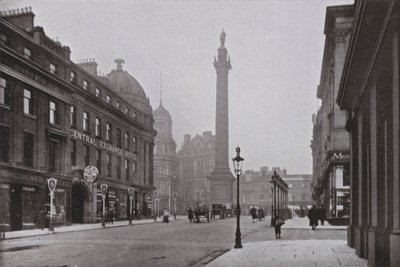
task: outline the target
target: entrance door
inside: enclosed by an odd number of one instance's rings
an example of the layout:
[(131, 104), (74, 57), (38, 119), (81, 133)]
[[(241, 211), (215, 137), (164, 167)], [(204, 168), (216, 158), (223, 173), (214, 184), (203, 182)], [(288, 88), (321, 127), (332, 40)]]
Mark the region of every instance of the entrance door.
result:
[(72, 190), (72, 223), (83, 223), (84, 208), (85, 190), (82, 185), (76, 184), (78, 185), (73, 185)]
[(22, 186), (20, 185), (10, 185), (10, 223), (11, 231), (22, 230), (23, 223), (22, 220)]

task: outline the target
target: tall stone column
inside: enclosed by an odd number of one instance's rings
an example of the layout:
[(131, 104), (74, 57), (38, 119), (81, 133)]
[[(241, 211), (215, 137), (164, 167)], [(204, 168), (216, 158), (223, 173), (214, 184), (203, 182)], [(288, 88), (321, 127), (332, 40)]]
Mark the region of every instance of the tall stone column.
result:
[(216, 134), (215, 141), (215, 167), (210, 176), (211, 203), (232, 203), (233, 199), (232, 189), (234, 178), (229, 168), (229, 120), (228, 111), (229, 113), (228, 105), (229, 101), (228, 96), (228, 74), (231, 67), (230, 59), (227, 55), (227, 50), (224, 45), (226, 33), (222, 31), (220, 38), (221, 45), (218, 49), (218, 58), (214, 58), (214, 66), (216, 70), (217, 77), (216, 90), (216, 123), (215, 130)]

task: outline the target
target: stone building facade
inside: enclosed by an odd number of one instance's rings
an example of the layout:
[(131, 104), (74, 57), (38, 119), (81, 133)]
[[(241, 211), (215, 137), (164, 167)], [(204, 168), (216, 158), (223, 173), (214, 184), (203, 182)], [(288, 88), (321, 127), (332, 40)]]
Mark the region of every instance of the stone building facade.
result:
[(157, 132), (154, 142), (155, 142), (154, 149), (154, 185), (157, 189), (154, 204), (158, 214), (166, 209), (173, 213), (175, 212), (175, 206), (178, 211), (182, 209), (180, 204), (182, 201), (179, 193), (180, 191), (179, 180), (177, 175), (178, 163), (175, 140), (173, 139), (172, 132), (172, 119), (170, 114), (166, 108), (162, 105), (162, 101), (160, 99), (160, 104), (158, 108), (154, 110), (153, 114), (154, 118), (154, 127)]
[[(311, 145), (313, 160), (313, 196), (314, 204), (325, 207), (327, 217), (334, 221), (339, 221), (344, 224), (348, 222), (348, 218), (350, 214), (350, 195), (349, 170), (350, 166), (349, 155), (349, 137), (346, 131), (345, 126), (347, 118), (345, 111), (341, 110), (335, 101), (338, 91), (351, 32), (353, 7), (348, 5), (343, 6), (338, 6), (328, 7), (326, 12), (325, 27), (324, 32), (326, 36), (320, 81), (317, 91), (317, 96), (322, 102), (317, 113), (313, 115), (313, 134)], [(343, 217), (347, 219), (335, 219)]]
[(288, 204), (290, 208), (297, 209), (309, 207), (312, 205), (312, 190), (311, 186), (312, 182), (312, 175), (308, 174), (287, 174), (281, 178), (288, 184)]
[[(48, 210), (50, 200), (47, 179), (51, 177), (58, 179), (55, 195), (55, 223), (63, 224), (96, 222), (101, 217), (102, 205), (102, 197), (99, 188), (100, 184), (107, 184), (106, 210), (114, 209), (117, 218), (126, 219), (130, 210), (126, 188), (135, 187), (135, 209), (137, 214), (148, 215), (147, 198), (153, 191), (153, 145), (155, 133), (151, 106), (140, 84), (122, 68), (123, 60), (116, 60), (117, 68), (106, 77), (97, 76), (96, 63), (93, 59), (76, 64), (70, 58), (70, 48), (46, 36), (43, 28), (34, 25), (34, 14), (29, 8), (0, 12), (0, 177), (0, 193), (2, 204), (0, 208), (0, 223), (7, 225), (10, 230), (38, 227), (40, 212)], [(83, 170), (88, 166), (95, 166), (100, 172), (94, 183), (84, 179)]]
[(215, 165), (215, 137), (211, 131), (206, 131), (201, 135), (197, 135), (192, 138), (187, 133), (184, 137), (184, 141), (182, 146), (177, 153), (178, 157), (178, 175), (180, 182), (181, 189), (180, 193), (182, 198), (182, 204), (184, 208), (191, 206), (198, 202), (211, 204), (210, 193), (210, 182), (208, 178)]
[(347, 111), (348, 117), (346, 128), (350, 132), (351, 142), (351, 170), (350, 174), (351, 194), (351, 209), (350, 226), (348, 230), (348, 243), (351, 247), (355, 247), (357, 255), (368, 259), (368, 266), (400, 266), (400, 167), (400, 143), (399, 139), (400, 109), (400, 73), (399, 69), (400, 59), (399, 33), (400, 29), (400, 1), (395, 0), (385, 1), (376, 1), (366, 0), (355, 2), (353, 11), (354, 17), (354, 22), (337, 101), (341, 108)]

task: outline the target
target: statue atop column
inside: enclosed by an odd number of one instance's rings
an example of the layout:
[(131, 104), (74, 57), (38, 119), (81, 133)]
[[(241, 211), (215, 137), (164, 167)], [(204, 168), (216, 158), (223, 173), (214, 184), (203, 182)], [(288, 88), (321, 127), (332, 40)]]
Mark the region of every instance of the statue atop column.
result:
[(224, 31), (223, 29), (220, 35), (220, 47), (224, 47), (225, 42), (226, 34)]

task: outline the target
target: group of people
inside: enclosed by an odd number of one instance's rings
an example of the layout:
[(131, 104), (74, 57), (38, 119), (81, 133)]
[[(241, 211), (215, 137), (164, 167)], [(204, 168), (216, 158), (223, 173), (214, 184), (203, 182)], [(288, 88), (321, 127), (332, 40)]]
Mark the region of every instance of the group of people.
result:
[(264, 210), (261, 208), (258, 209), (253, 206), (250, 210), (250, 214), (252, 219), (253, 224), (257, 219), (260, 221), (264, 219), (265, 221), (265, 217)]
[(312, 230), (315, 230), (319, 220), (321, 221), (321, 225), (324, 225), (324, 222), (326, 218), (325, 210), (323, 206), (318, 208), (317, 209), (316, 205), (313, 205), (311, 209), (309, 210), (308, 215), (309, 220), (309, 224), (312, 228)]

